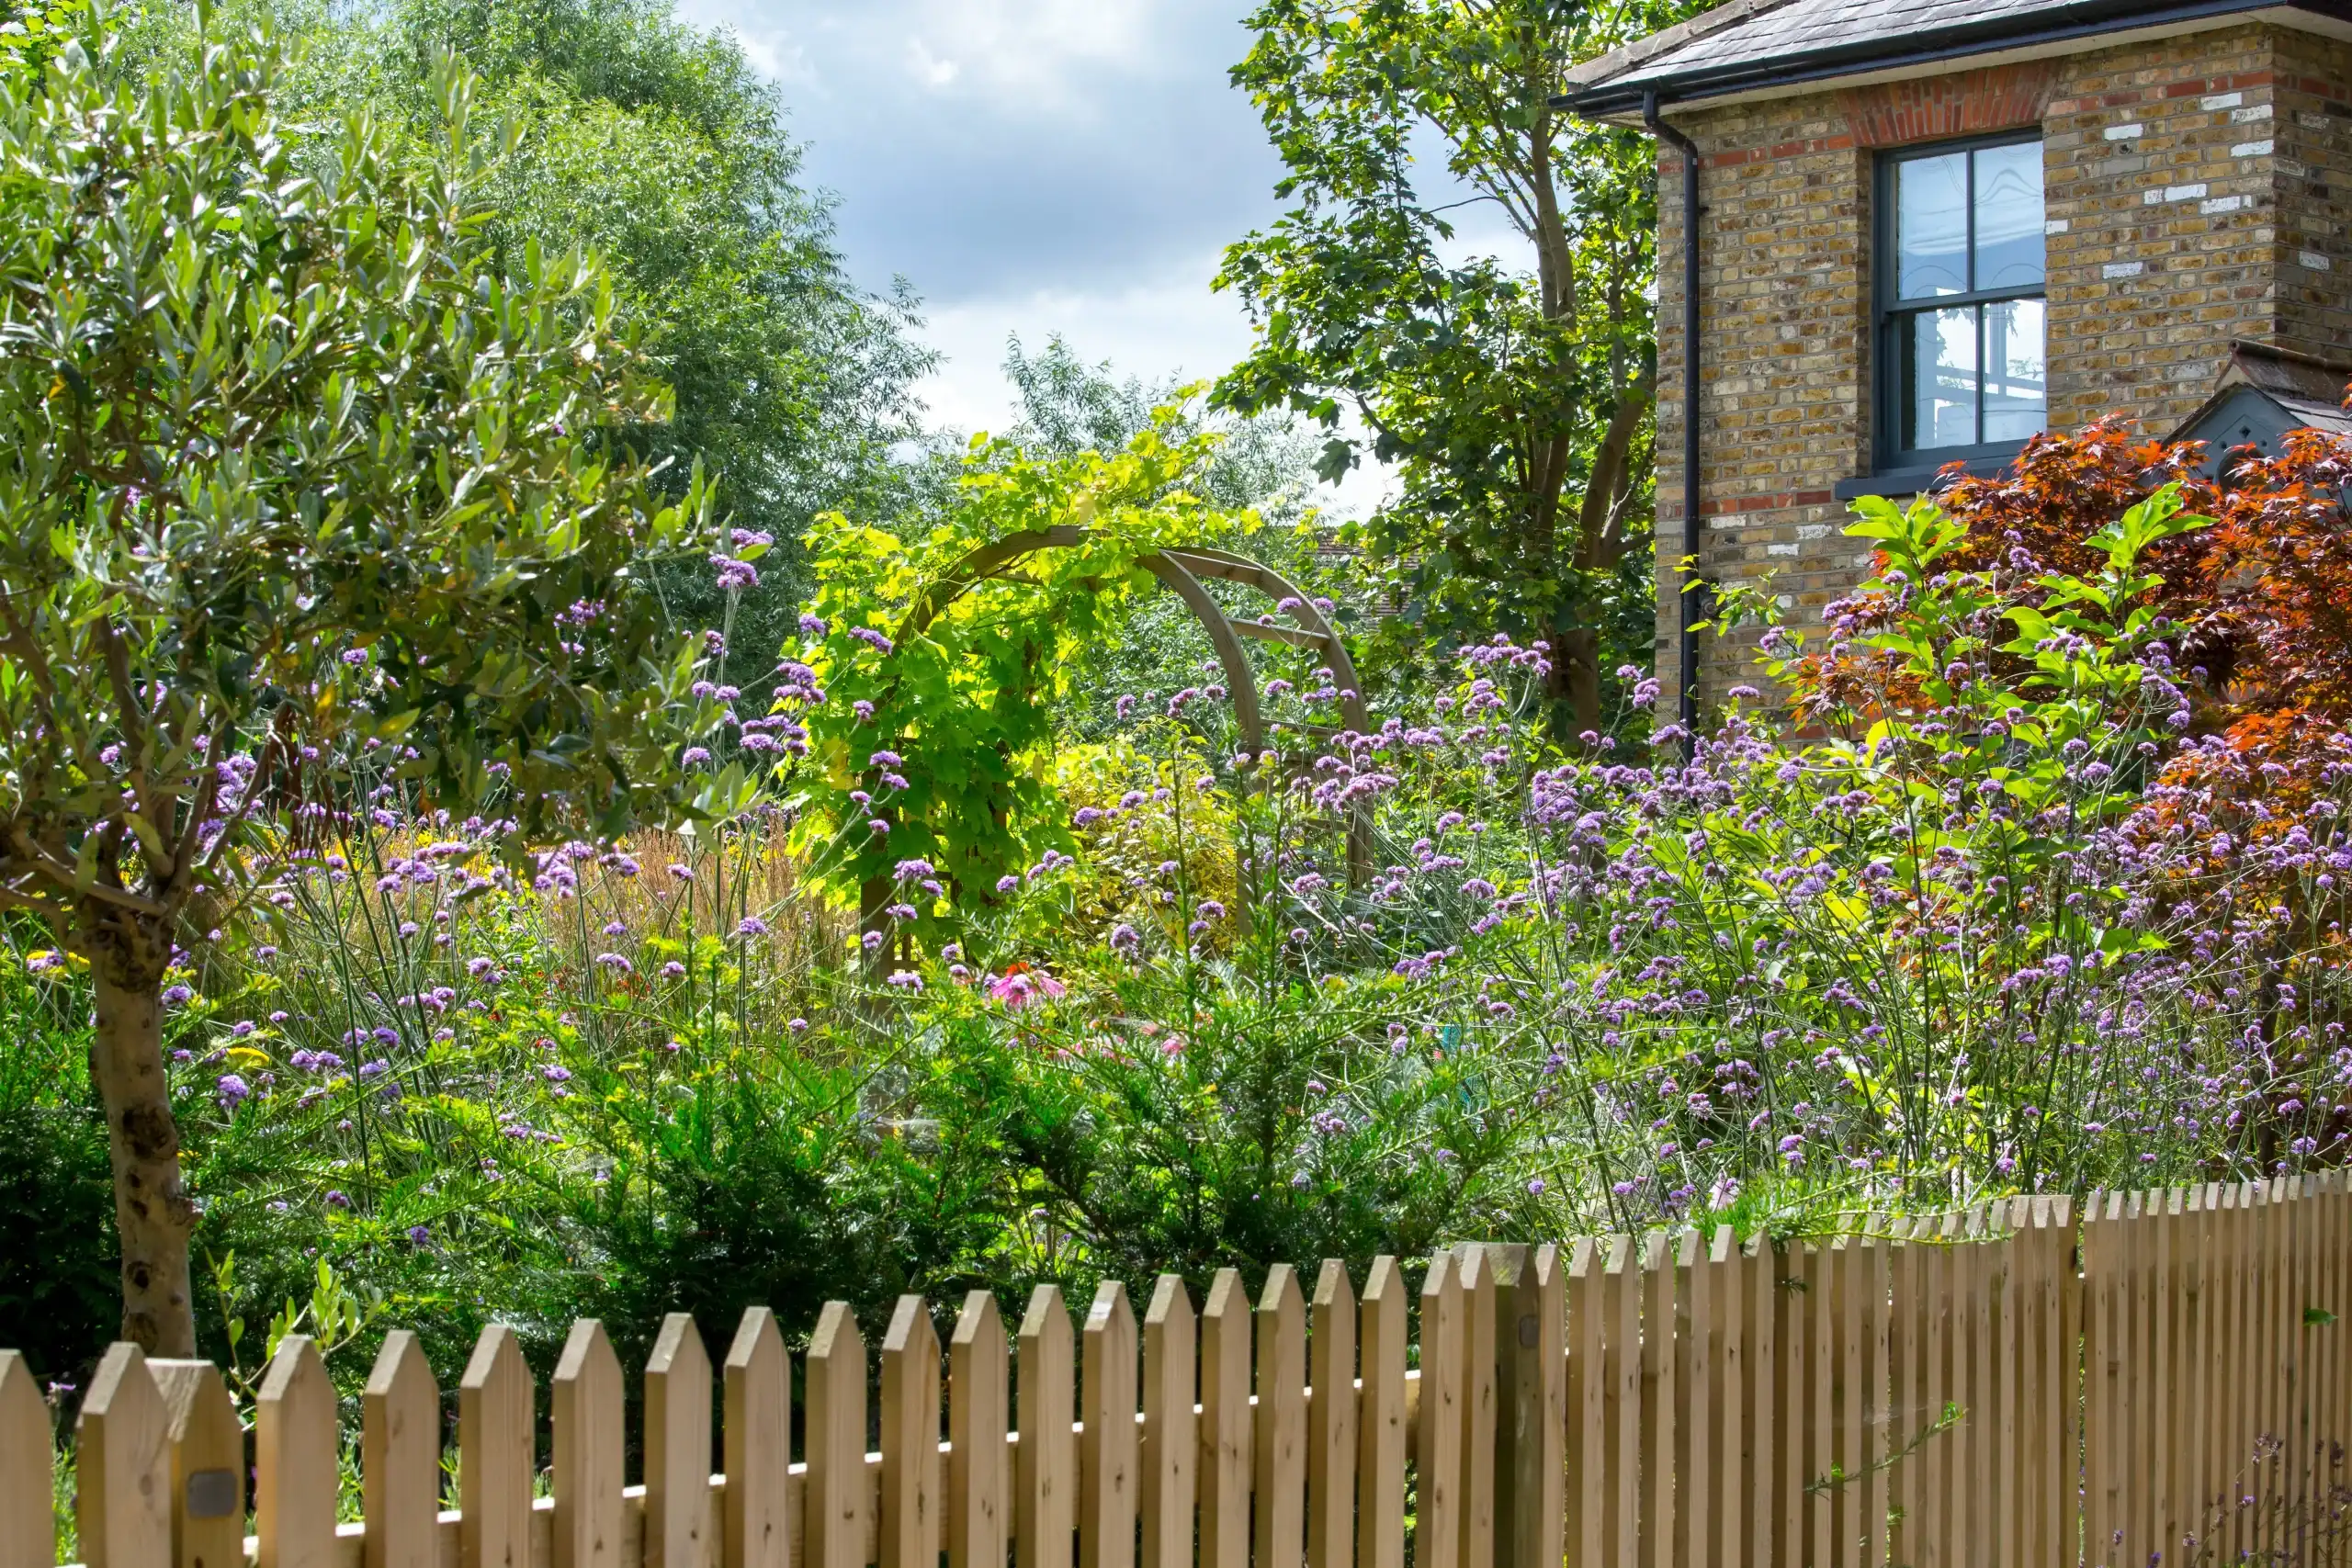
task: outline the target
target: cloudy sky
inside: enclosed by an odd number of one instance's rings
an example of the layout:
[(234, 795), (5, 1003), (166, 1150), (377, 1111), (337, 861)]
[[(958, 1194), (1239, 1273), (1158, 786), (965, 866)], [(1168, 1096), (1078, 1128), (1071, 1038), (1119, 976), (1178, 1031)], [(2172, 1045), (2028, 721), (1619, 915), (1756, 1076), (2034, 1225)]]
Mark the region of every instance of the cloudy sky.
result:
[(1247, 97), (1227, 85), (1227, 69), (1247, 51), (1239, 0), (680, 0), (688, 20), (733, 29), (756, 64), (776, 81), (808, 154), (810, 181), (839, 195), (842, 244), (862, 281), (876, 288), (903, 274), (924, 299), (929, 337), (948, 361), (924, 393), (939, 423), (1001, 429), (1010, 405), (999, 368), (1009, 333), (1039, 348), (1057, 330), (1088, 359), (1112, 359), (1123, 374), (1211, 376), (1247, 350), (1249, 329), (1235, 301), (1208, 288), (1222, 246), (1277, 214), (1271, 188), (1279, 170)]

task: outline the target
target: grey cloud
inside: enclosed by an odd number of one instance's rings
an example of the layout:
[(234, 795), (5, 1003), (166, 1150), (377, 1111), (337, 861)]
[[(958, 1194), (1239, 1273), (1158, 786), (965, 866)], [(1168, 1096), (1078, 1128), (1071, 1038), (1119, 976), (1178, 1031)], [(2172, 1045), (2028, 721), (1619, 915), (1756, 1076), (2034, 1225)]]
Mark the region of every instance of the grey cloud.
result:
[(809, 178), (841, 196), (841, 241), (854, 270), (871, 286), (903, 273), (927, 300), (942, 305), (1041, 289), (1096, 292), (1153, 280), (1273, 218), (1277, 164), (1247, 97), (1227, 85), (1227, 70), (1248, 46), (1238, 10), (1132, 1), (1121, 48), (1055, 55), (1050, 42), (1024, 51), (1017, 36), (959, 59), (949, 21), (947, 45), (935, 45), (941, 13), (910, 0), (861, 6), (789, 5), (781, 0), (688, 0), (690, 18), (731, 23), (752, 42), (753, 57), (774, 62), (795, 131), (808, 145)]

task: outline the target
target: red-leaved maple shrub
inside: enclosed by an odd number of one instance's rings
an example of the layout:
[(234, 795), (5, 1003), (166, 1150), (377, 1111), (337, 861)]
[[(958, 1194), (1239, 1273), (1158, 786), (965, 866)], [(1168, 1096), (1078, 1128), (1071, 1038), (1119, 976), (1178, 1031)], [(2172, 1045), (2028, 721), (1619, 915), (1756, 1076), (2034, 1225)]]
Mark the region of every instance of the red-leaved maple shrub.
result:
[[(2190, 509), (2211, 517), (2209, 527), (2177, 536), (2151, 550), (2148, 563), (2165, 579), (2154, 603), (2179, 628), (2176, 649), (2195, 714), (2192, 739), (2158, 772), (2140, 819), (2142, 831), (2185, 834), (2215, 844), (2238, 908), (2249, 894), (2246, 860), (2233, 851), (2308, 844), (2352, 769), (2352, 440), (2310, 429), (2289, 434), (2277, 457), (2239, 453), (2220, 486), (2203, 478), (2200, 445), (2134, 439), (2120, 420), (2104, 420), (2074, 435), (2043, 435), (2029, 443), (2012, 474), (1960, 479), (1940, 500), (1969, 529), (1965, 565), (2087, 575), (2098, 553), (2083, 541), (2136, 501), (2165, 482), (2179, 481)], [(2311, 939), (2338, 942), (2341, 931), (2297, 918), (2296, 885), (2311, 874), (2289, 854), (2275, 875), (2256, 878), (2270, 912)]]

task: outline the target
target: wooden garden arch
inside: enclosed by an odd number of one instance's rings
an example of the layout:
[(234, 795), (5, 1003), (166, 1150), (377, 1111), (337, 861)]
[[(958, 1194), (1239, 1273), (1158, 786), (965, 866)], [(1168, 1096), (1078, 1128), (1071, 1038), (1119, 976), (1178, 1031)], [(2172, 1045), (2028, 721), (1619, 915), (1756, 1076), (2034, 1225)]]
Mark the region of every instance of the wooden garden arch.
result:
[[(1339, 685), (1345, 727), (1361, 734), (1370, 728), (1361, 683), (1340, 636), (1309, 596), (1274, 570), (1240, 555), (1204, 547), (1158, 549), (1137, 558), (1137, 563), (1184, 602), (1209, 637), (1225, 677), (1244, 745), (1253, 757), (1268, 750), (1258, 681), (1240, 645), (1245, 637), (1304, 648), (1321, 656)], [(1086, 541), (1086, 530), (1073, 525), (1019, 532), (970, 551), (948, 574), (920, 595), (897, 630), (897, 645), (920, 636), (963, 594), (989, 581), (1011, 576), (1028, 557), (1046, 549), (1073, 547)], [(1204, 588), (1202, 579), (1217, 579), (1256, 589), (1276, 604), (1292, 600), (1295, 627), (1228, 616)], [(1360, 885), (1369, 874), (1372, 857), (1370, 812), (1360, 802), (1350, 813), (1347, 856), (1351, 885)], [(882, 930), (893, 891), (888, 879), (873, 879), (862, 888), (862, 929)]]

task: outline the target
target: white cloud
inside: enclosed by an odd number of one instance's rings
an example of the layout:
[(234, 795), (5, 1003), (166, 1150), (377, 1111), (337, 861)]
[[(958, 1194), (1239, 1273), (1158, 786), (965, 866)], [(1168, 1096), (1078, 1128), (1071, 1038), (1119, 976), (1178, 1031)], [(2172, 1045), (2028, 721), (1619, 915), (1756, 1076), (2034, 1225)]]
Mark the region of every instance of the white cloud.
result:
[(1105, 290), (1137, 272), (1163, 271), (1169, 259), (1227, 242), (1272, 216), (1271, 187), (1280, 170), (1247, 96), (1229, 86), (1227, 71), (1250, 45), (1239, 5), (1160, 0), (676, 0), (689, 23), (732, 29), (757, 67), (777, 81), (812, 184), (840, 194), (840, 240), (856, 276), (876, 288), (902, 274), (935, 302), (999, 296), (1039, 287)]
[[(913, 6), (914, 54), (946, 67), (951, 78), (967, 72), (970, 84), (1003, 109), (1024, 114), (1081, 112), (1094, 108), (1102, 73), (1134, 72), (1149, 62), (1156, 0), (919, 0)], [(933, 77), (926, 85), (944, 85)]]
[[(1172, 376), (1188, 380), (1213, 379), (1250, 350), (1251, 335), (1247, 318), (1231, 294), (1213, 294), (1206, 286), (1216, 262), (1212, 255), (1154, 280), (1098, 290), (1042, 288), (1019, 295), (968, 299), (928, 311), (924, 338), (944, 356), (943, 366), (920, 388), (936, 424), (967, 432), (1007, 430), (1018, 418), (1017, 395), (1001, 374), (1008, 337), (1016, 334), (1032, 354), (1042, 350), (1052, 334), (1060, 333), (1073, 352), (1091, 364), (1109, 359), (1116, 375), (1156, 383)], [(1340, 487), (1318, 492), (1317, 502), (1338, 515), (1360, 514), (1375, 505), (1393, 485), (1388, 472), (1368, 466), (1352, 472)]]
[(934, 56), (921, 38), (909, 39), (908, 55), (910, 68), (917, 81), (926, 87), (934, 89), (945, 87), (954, 82), (961, 73), (961, 66), (956, 61)]
[[(1057, 332), (1090, 363), (1109, 360), (1120, 377), (1214, 378), (1250, 350), (1250, 330), (1237, 299), (1209, 291), (1221, 247), (1275, 216), (1270, 188), (1279, 171), (1250, 104), (1228, 85), (1227, 70), (1249, 45), (1233, 0), (678, 0), (681, 16), (698, 26), (731, 28), (755, 66), (777, 81), (808, 154), (808, 178), (840, 194), (840, 240), (854, 274), (875, 288), (903, 273), (926, 301), (924, 337), (946, 361), (921, 388), (933, 423), (967, 431), (1006, 429), (1018, 416), (1001, 368), (1009, 334), (1037, 351)], [(1388, 476), (1359, 468), (1341, 489), (1336, 510), (1361, 513), (1379, 499)]]
[(1248, 321), (1232, 297), (1209, 291), (1214, 256), (1148, 280), (1097, 288), (1040, 288), (1019, 294), (969, 299), (926, 310), (925, 338), (946, 356), (946, 363), (922, 389), (941, 423), (967, 429), (1004, 429), (1013, 418), (1015, 398), (1001, 373), (1008, 335), (1018, 334), (1030, 351), (1040, 350), (1057, 332), (1088, 362), (1110, 359), (1118, 374), (1155, 381), (1174, 374), (1196, 379), (1216, 376), (1249, 350)]
[(817, 90), (821, 85), (806, 44), (783, 27), (762, 25), (754, 19), (758, 10), (737, 0), (677, 0), (677, 11), (681, 18), (701, 28), (726, 31), (735, 36), (752, 69), (796, 94)]

